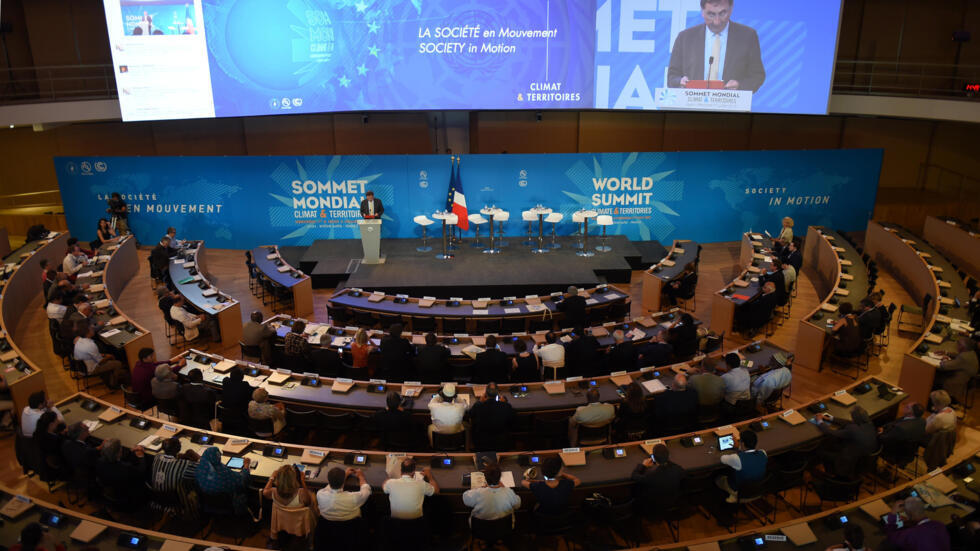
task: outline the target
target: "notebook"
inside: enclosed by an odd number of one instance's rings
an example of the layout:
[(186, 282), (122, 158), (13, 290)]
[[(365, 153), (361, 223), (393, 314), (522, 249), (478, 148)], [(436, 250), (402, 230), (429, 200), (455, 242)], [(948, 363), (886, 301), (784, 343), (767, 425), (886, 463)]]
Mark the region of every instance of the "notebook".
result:
[(91, 522), (87, 520), (83, 520), (79, 526), (70, 534), (70, 538), (84, 543), (88, 543), (92, 541), (102, 533), (107, 527), (104, 525)]
[(800, 413), (793, 409), (785, 411), (778, 417), (792, 426), (795, 426), (802, 423), (806, 421), (806, 419)]
[(546, 382), (543, 386), (546, 392), (551, 395), (558, 394), (562, 394), (565, 392), (565, 388), (564, 381), (552, 381)]
[(849, 406), (857, 402), (857, 399), (845, 390), (839, 390), (832, 395), (832, 400), (841, 404), (845, 406)]
[(579, 448), (565, 448), (559, 455), (565, 466), (582, 466), (586, 465), (585, 451), (583, 451)]
[(808, 545), (817, 541), (817, 538), (807, 523), (802, 523), (784, 527), (779, 530), (795, 545), (798, 547)]

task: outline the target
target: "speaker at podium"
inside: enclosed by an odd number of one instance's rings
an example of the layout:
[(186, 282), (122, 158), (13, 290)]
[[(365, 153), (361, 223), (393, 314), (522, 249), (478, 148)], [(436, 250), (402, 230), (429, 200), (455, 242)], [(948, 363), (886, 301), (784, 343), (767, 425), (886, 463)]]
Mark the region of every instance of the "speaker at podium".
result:
[(385, 262), (385, 257), (380, 254), (380, 244), (382, 223), (382, 219), (362, 219), (357, 221), (361, 236), (363, 252), (362, 264), (381, 264)]

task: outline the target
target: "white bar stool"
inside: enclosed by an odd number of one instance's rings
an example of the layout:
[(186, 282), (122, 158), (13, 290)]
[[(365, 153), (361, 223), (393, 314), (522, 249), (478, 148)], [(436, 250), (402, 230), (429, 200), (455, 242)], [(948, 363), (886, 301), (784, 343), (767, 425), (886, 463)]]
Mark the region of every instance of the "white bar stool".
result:
[(454, 257), (452, 250), (448, 244), (447, 227), (449, 231), (458, 224), (458, 215), (448, 212), (438, 212), (433, 215), (434, 218), (442, 221), (443, 231), (443, 252), (436, 255), (436, 258), (442, 260), (452, 260)]
[(509, 221), (510, 213), (507, 211), (499, 210), (495, 216), (495, 220), (499, 223), (497, 237), (496, 247), (500, 248), (505, 247), (509, 244), (504, 239), (505, 235), (504, 228), (504, 223)]
[(599, 215), (596, 219), (596, 224), (602, 227), (601, 244), (595, 248), (600, 252), (610, 252), (612, 248), (606, 245), (607, 237), (606, 228), (614, 223), (611, 215)]
[(480, 226), (487, 223), (487, 219), (479, 213), (468, 214), (469, 223), (474, 225), (475, 237), (475, 241), (470, 245), (475, 248), (483, 248), (483, 245), (480, 241)]
[(433, 224), (435, 222), (424, 215), (417, 215), (412, 220), (422, 228), (422, 246), (416, 248), (417, 252), (426, 252), (431, 251), (431, 247), (427, 245), (427, 227)]
[(559, 223), (564, 219), (564, 215), (560, 213), (553, 212), (546, 216), (544, 222), (552, 224), (552, 241), (551, 248), (556, 249), (562, 247), (556, 241), (556, 231), (557, 223)]
[(533, 223), (538, 221), (538, 215), (530, 210), (522, 211), (522, 221), (528, 223), (527, 240), (521, 244), (527, 246), (532, 246), (536, 243), (533, 238)]

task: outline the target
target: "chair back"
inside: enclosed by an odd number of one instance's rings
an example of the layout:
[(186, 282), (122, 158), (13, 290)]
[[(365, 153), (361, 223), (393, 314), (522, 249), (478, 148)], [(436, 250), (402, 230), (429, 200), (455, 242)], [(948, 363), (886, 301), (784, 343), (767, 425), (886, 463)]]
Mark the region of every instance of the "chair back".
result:
[(223, 516), (234, 516), (233, 499), (233, 495), (226, 493), (209, 493), (199, 490), (199, 496), (201, 512), (208, 515)]
[(156, 399), (158, 413), (163, 413), (173, 417), (178, 417), (179, 413), (178, 400), (177, 398), (172, 398), (168, 399)]
[(472, 538), (492, 543), (506, 539), (513, 534), (513, 514), (508, 516), (494, 520), (483, 520), (473, 517), (470, 518)]
[(152, 406), (144, 403), (140, 394), (121, 384), (121, 388), (124, 396), (124, 403), (127, 408), (133, 409), (139, 411), (144, 411)]
[(265, 437), (272, 436), (275, 432), (273, 420), (271, 418), (259, 419), (248, 417), (247, 422), (248, 429), (256, 436), (261, 437)]
[(465, 431), (461, 431), (456, 433), (447, 434), (436, 432), (432, 432), (432, 445), (434, 450), (444, 452), (465, 451)]
[(239, 342), (241, 354), (242, 357), (257, 358), (261, 359), (262, 355), (262, 351), (260, 345), (246, 345), (241, 342)]
[(924, 450), (923, 457), (927, 465), (929, 472), (945, 465), (948, 457), (951, 455), (955, 446), (956, 438), (955, 430), (941, 430), (932, 434)]
[(611, 421), (604, 424), (583, 424), (578, 426), (578, 441), (580, 445), (595, 445), (606, 444), (611, 441)]
[(286, 507), (273, 500), (271, 519), (270, 531), (273, 535), (283, 532), (302, 538), (306, 537), (313, 531), (315, 523), (315, 519), (311, 508), (307, 506)]

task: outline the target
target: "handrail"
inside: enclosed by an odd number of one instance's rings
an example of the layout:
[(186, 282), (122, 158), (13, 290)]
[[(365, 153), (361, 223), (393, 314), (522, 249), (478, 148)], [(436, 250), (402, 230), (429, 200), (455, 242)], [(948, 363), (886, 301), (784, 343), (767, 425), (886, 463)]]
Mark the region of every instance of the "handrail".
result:
[(960, 198), (974, 198), (974, 190), (980, 186), (980, 179), (934, 163), (924, 162), (920, 164), (917, 180), (918, 188), (923, 191), (932, 191), (946, 196)]
[[(0, 208), (26, 207), (39, 206), (55, 206), (60, 207), (62, 202), (59, 189), (53, 189), (40, 191), (0, 195)], [(54, 196), (47, 200), (42, 199), (38, 196), (50, 196)]]
[(90, 99), (109, 99), (118, 98), (114, 73), (114, 67), (111, 63), (103, 64), (62, 65), (27, 67), (10, 67), (5, 70), (0, 88), (0, 104), (11, 103), (32, 103), (52, 101)]

